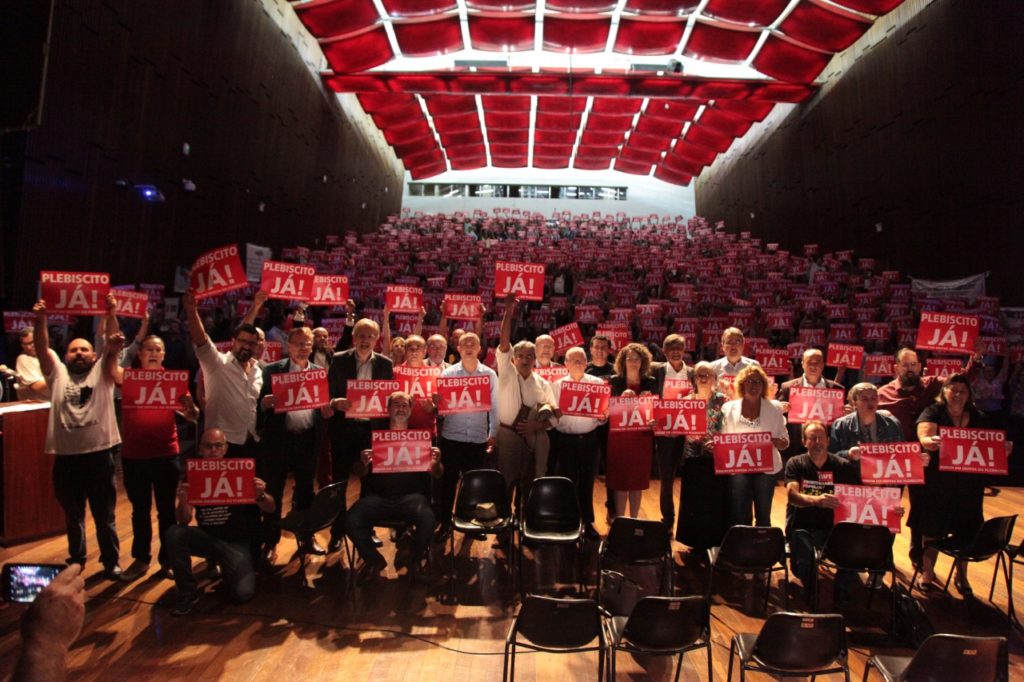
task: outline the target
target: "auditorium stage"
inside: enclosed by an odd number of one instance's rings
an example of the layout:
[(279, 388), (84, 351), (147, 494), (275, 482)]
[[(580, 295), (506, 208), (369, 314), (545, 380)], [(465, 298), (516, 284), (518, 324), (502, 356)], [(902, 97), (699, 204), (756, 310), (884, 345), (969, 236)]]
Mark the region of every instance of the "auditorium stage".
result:
[[(504, 583), (504, 558), (495, 566), (491, 541), (457, 546), (456, 584), (442, 580), (432, 587), (415, 586), (389, 566), (386, 578), (368, 587), (349, 588), (337, 554), (312, 560), (307, 569), (314, 580), (314, 590), (303, 590), (297, 575), (298, 559), (284, 567), (296, 547), (290, 535), (279, 546), (277, 575), (262, 577), (254, 601), (240, 606), (225, 603), (216, 592), (206, 593), (193, 614), (179, 619), (170, 615), (174, 584), (151, 575), (132, 584), (103, 581), (90, 519), (86, 624), (70, 655), (69, 678), (78, 680), (143, 679), (246, 680), (337, 679), (340, 674), (351, 680), (495, 680), (501, 677), (503, 642), (517, 607)], [(922, 603), (939, 630), (964, 634), (1009, 636), (1012, 679), (1024, 679), (1024, 641), (1019, 630), (1006, 626), (1006, 592), (1000, 580), (992, 605), (986, 600), (995, 560), (970, 567), (975, 597), (966, 601), (956, 596), (932, 596)], [(715, 680), (726, 678), (729, 641), (735, 631), (755, 632), (763, 621), (761, 590), (747, 581), (716, 578), (712, 612)], [(844, 609), (848, 622), (852, 679), (860, 680), (868, 652), (912, 653), (885, 647), (883, 628), (889, 622), (888, 589), (875, 596), (870, 611), (865, 611), (866, 588), (854, 588), (852, 604)], [(558, 656), (526, 653), (517, 658), (517, 680), (583, 680), (596, 678), (596, 654)], [(66, 540), (60, 536), (0, 550), (3, 562), (62, 562), (66, 555)], [(23, 605), (4, 604), (0, 609), (0, 673), (9, 676), (19, 645), (18, 624)], [(706, 565), (675, 544), (676, 586), (682, 594), (701, 593), (706, 577)], [(618, 679), (671, 679), (674, 669), (667, 659), (638, 660), (619, 654)], [(985, 517), (1017, 513), (1024, 501), (1024, 489), (1006, 488), (985, 502)], [(123, 568), (130, 564), (129, 504), (122, 490), (117, 509)], [(687, 655), (682, 678), (706, 680), (706, 661), (702, 650)], [(906, 555), (909, 533), (905, 530), (895, 541), (895, 557), (905, 583), (912, 572)], [(658, 509), (656, 481), (643, 499), (643, 516), (654, 519)], [(561, 570), (545, 571), (544, 582), (571, 582), (571, 563), (563, 560)], [(594, 590), (597, 545), (588, 543), (586, 554), (587, 583)], [(785, 506), (784, 488), (775, 488), (774, 523), (782, 526)], [(796, 584), (790, 586), (790, 608), (808, 608)], [(781, 608), (780, 579), (773, 582), (770, 610)], [(435, 569), (447, 573), (450, 561), (435, 548)], [(1018, 602), (1023, 607), (1024, 580), (1019, 571), (1014, 581)], [(825, 581), (822, 606), (831, 606), (830, 580)], [(389, 561), (395, 548), (381, 531)], [(597, 525), (602, 534), (607, 530), (601, 506)], [(604, 501), (604, 490), (600, 483), (594, 499)], [(941, 576), (949, 569), (948, 560), (940, 559)]]

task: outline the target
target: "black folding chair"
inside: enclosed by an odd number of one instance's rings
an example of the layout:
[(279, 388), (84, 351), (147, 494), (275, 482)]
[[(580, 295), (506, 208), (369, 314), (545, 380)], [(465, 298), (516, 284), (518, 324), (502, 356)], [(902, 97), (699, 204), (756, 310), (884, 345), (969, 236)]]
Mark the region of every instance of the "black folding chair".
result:
[[(507, 538), (508, 545), (506, 551), (508, 575), (512, 576), (512, 553), (513, 536), (515, 524), (503, 476), (496, 470), (482, 469), (467, 471), (463, 475), (455, 498), (452, 521), (452, 532), (450, 538), (451, 566), (451, 581), (455, 581), (455, 533), (493, 535), (500, 537), (504, 534)], [(497, 517), (493, 523), (486, 525), (474, 523), (474, 512), (479, 504), (493, 503)]]
[[(595, 601), (590, 599), (561, 599), (543, 596), (531, 595), (524, 600), (522, 607), (510, 627), (505, 643), (503, 673), (503, 681), (515, 679), (515, 659), (517, 647), (523, 647), (536, 651), (551, 653), (565, 653), (598, 652), (598, 681), (603, 678), (606, 643), (601, 614)], [(597, 647), (591, 644), (597, 639)]]
[(711, 604), (712, 585), (714, 572), (718, 570), (744, 575), (765, 575), (764, 611), (767, 612), (772, 573), (780, 570), (784, 572), (785, 583), (783, 589), (784, 604), (788, 608), (788, 594), (785, 587), (789, 580), (785, 538), (782, 529), (776, 527), (756, 526), (733, 526), (727, 530), (721, 546), (708, 548), (709, 572), (706, 589), (706, 596)]
[[(817, 554), (817, 566), (838, 570), (868, 573), (872, 579), (882, 579), (887, 571), (891, 574), (891, 585), (895, 585), (895, 567), (893, 559), (892, 547), (894, 536), (885, 526), (860, 524), (849, 522), (841, 522), (834, 526), (823, 548)], [(818, 575), (816, 570), (814, 586), (814, 604), (816, 609), (818, 602)], [(893, 600), (891, 609), (892, 617), (890, 633), (895, 632), (895, 604)], [(866, 606), (869, 610), (875, 590), (871, 590)]]
[(1024, 564), (1024, 543), (1015, 545), (1008, 542), (1002, 551), (997, 556), (997, 560), (992, 579), (988, 598), (990, 603), (993, 601), (994, 591), (998, 574), (1001, 566), (1007, 590), (1008, 607), (1007, 614), (1009, 621), (1019, 624), (1015, 610), (1013, 591), (1013, 565), (1019, 563)]
[(769, 615), (759, 633), (742, 633), (734, 635), (731, 645), (727, 681), (731, 681), (734, 656), (738, 658), (740, 665), (740, 681), (744, 681), (747, 670), (779, 676), (811, 676), (812, 681), (816, 675), (843, 672), (846, 682), (850, 682), (844, 619), (840, 614), (807, 614), (780, 612)]
[(683, 597), (665, 597), (651, 596), (640, 599), (628, 617), (614, 617), (606, 621), (606, 627), (609, 650), (609, 678), (614, 681), (616, 670), (616, 655), (619, 650), (634, 654), (657, 655), (669, 656), (678, 655), (675, 678), (678, 682), (685, 653), (696, 649), (705, 648), (707, 654), (708, 680), (713, 680), (710, 617), (710, 610), (707, 600), (703, 596), (692, 595)]
[(541, 477), (534, 481), (522, 513), (518, 534), (519, 544), (518, 556), (520, 589), (521, 597), (525, 599), (525, 582), (522, 569), (524, 548), (536, 549), (544, 545), (572, 546), (575, 550), (574, 560), (580, 593), (584, 592), (582, 560), (583, 525), (574, 486), (570, 479), (563, 477)]
[(305, 573), (305, 569), (308, 553), (306, 544), (298, 540), (303, 537), (310, 536), (317, 532), (331, 527), (343, 507), (345, 499), (345, 483), (334, 483), (320, 489), (315, 496), (310, 507), (304, 510), (293, 510), (277, 522), (280, 528), (295, 535), (297, 540), (300, 562), (299, 573), (302, 577), (304, 586), (309, 586), (308, 578)]
[(672, 560), (671, 537), (667, 528), (660, 521), (635, 519), (627, 517), (618, 517), (613, 521), (608, 536), (601, 542), (598, 552), (598, 594), (600, 599), (604, 571), (608, 565), (633, 567), (654, 566), (661, 566), (661, 574), (659, 582), (661, 594), (672, 595)]
[(867, 682), (871, 670), (875, 669), (888, 682), (903, 682), (921, 680), (960, 682), (968, 680), (972, 682), (1004, 682), (1008, 680), (1008, 650), (1007, 639), (1002, 637), (972, 637), (950, 634), (935, 634), (926, 639), (912, 657), (884, 655), (874, 655), (869, 658), (865, 667), (863, 682)]

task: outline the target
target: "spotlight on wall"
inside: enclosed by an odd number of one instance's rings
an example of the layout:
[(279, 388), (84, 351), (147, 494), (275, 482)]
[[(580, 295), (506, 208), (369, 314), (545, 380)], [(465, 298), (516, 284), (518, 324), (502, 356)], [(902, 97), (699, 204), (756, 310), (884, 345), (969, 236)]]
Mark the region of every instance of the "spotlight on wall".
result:
[(165, 201), (165, 197), (161, 191), (154, 185), (135, 185), (134, 187), (146, 201), (153, 202), (161, 202)]
[(183, 191), (188, 192), (196, 192), (196, 187), (195, 183), (191, 180), (183, 177), (182, 182), (182, 187)]
[(123, 178), (119, 178), (114, 181), (115, 186), (122, 189), (128, 189), (131, 185), (127, 179)]

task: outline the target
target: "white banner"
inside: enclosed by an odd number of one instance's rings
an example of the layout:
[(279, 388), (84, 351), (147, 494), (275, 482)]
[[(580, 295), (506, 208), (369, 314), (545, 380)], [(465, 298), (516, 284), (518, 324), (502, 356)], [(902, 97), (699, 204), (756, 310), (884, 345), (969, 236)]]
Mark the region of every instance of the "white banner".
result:
[(985, 282), (988, 272), (986, 272), (959, 279), (943, 280), (932, 280), (920, 279), (911, 277), (911, 285), (913, 293), (930, 297), (945, 298), (961, 298), (972, 300), (985, 295)]
[(262, 277), (264, 261), (269, 260), (272, 256), (272, 248), (246, 243), (246, 259), (245, 263), (247, 280), (251, 282), (260, 282)]

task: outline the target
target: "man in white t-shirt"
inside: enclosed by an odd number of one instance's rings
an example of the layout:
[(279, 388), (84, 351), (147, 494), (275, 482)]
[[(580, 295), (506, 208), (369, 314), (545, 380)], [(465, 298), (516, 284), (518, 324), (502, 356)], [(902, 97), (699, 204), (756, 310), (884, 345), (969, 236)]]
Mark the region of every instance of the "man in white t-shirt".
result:
[(119, 354), (124, 345), (124, 336), (118, 332), (108, 337), (102, 362), (97, 362), (97, 355), (88, 341), (80, 338), (71, 340), (63, 363), (49, 345), (45, 300), (39, 300), (33, 308), (37, 319), (34, 338), (35, 350), (51, 393), (51, 403), (45, 451), (56, 456), (53, 473), (54, 491), (65, 514), (69, 552), (67, 562), (84, 565), (86, 560), (85, 509), (87, 500), (96, 525), (96, 532), (105, 577), (115, 580), (120, 576), (119, 543), (115, 523), (116, 490), (115, 481), (114, 448), (121, 443), (114, 406), (114, 391)]

